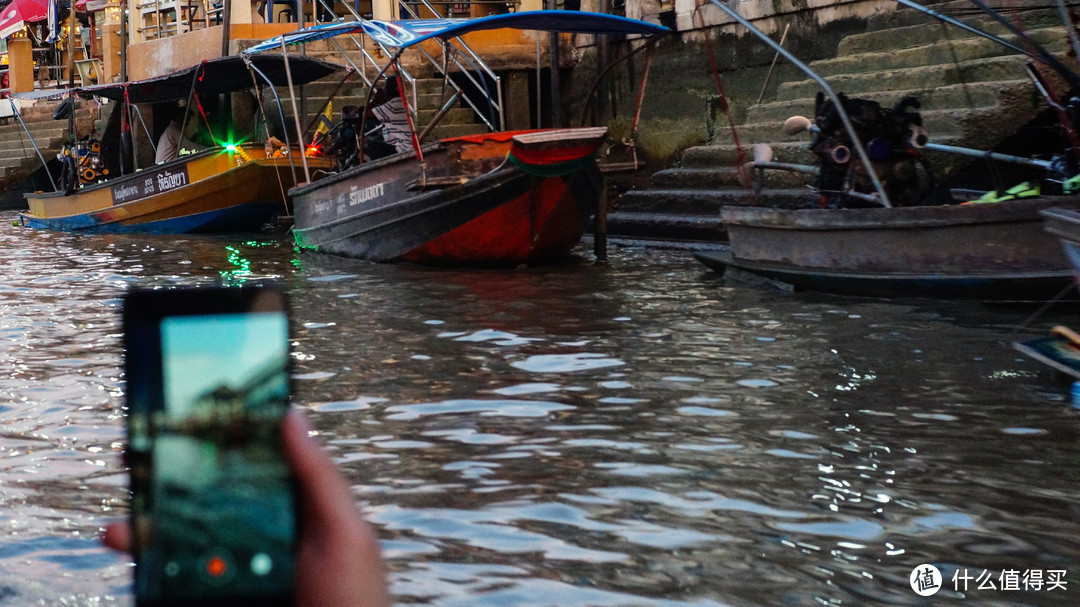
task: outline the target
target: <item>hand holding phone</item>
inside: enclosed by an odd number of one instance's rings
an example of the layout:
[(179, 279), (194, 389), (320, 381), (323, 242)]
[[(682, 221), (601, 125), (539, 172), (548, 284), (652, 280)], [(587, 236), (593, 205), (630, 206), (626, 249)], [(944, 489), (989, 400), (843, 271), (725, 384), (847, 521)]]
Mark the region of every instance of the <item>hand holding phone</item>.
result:
[[(295, 604), (307, 607), (388, 607), (390, 603), (386, 577), (375, 533), (356, 510), (354, 497), (332, 461), (309, 435), (308, 424), (299, 413), (291, 412), (282, 418), (280, 440), (285, 463), (294, 476), (297, 520), (291, 593), (283, 593), (261, 604), (285, 604), (292, 593)], [(161, 364), (160, 345), (152, 345), (161, 329), (153, 329), (165, 316), (207, 313), (284, 313), (284, 302), (279, 293), (253, 307), (247, 295), (228, 295), (225, 301), (210, 302), (221, 297), (199, 289), (199, 294), (162, 293), (156, 296), (134, 295), (132, 300), (125, 302), (125, 344), (129, 358), (129, 396), (134, 410), (135, 402), (160, 392), (162, 388), (153, 386), (153, 378), (161, 379), (161, 373), (153, 371)], [(133, 526), (125, 522), (109, 525), (102, 540), (113, 550), (133, 552)], [(173, 604), (214, 604), (245, 605), (259, 600), (232, 593), (232, 589), (218, 588), (217, 598), (192, 601), (183, 594), (170, 598)], [(145, 494), (147, 479), (153, 477), (152, 468), (137, 473), (133, 466), (133, 497), (138, 499), (140, 490)], [(140, 605), (168, 605), (156, 598), (146, 597), (147, 590), (136, 577), (136, 595)], [(133, 523), (140, 519), (137, 500), (133, 505)], [(136, 556), (139, 568), (147, 567), (145, 559)], [(157, 301), (144, 301), (143, 296)], [(135, 343), (140, 338), (149, 342)]]
[(284, 295), (270, 287), (218, 288), (134, 291), (125, 299), (124, 318), (128, 405), (128, 461), (131, 471), (133, 552), (136, 560), (135, 593), (139, 607), (166, 607), (174, 605), (292, 605), (296, 526), (295, 483), (281, 446), (281, 424), (289, 403), (288, 324)]

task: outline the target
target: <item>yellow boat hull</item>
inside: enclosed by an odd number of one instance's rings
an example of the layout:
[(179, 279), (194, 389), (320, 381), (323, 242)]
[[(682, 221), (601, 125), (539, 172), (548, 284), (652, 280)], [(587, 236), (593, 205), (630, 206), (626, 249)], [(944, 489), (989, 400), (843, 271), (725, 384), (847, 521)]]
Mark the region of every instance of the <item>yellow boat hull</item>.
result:
[[(262, 146), (244, 146), (241, 151), (211, 150), (145, 169), (136, 173), (78, 189), (67, 196), (62, 192), (41, 192), (25, 194), (28, 210), (19, 216), (24, 226), (50, 229), (107, 232), (150, 232), (154, 233), (231, 232), (256, 230), (276, 214), (288, 214), (288, 190), (296, 185), (294, 173), (303, 180), (302, 160), (298, 155), (266, 158)], [(332, 166), (331, 160), (324, 158), (307, 158), (309, 169), (326, 170)]]

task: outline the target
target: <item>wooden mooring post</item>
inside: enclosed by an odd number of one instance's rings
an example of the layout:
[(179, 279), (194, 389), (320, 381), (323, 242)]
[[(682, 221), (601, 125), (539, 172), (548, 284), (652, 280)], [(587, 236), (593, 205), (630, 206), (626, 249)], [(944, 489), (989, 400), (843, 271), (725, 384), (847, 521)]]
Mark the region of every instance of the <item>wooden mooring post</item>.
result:
[(607, 261), (607, 218), (608, 196), (608, 185), (607, 180), (602, 174), (600, 177), (600, 190), (597, 202), (594, 224), (594, 255), (598, 261)]

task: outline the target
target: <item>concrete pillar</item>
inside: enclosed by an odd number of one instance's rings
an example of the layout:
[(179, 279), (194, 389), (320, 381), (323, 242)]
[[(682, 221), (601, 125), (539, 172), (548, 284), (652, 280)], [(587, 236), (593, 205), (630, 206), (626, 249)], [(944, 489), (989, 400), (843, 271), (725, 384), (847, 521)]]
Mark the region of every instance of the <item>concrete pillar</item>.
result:
[(398, 4), (397, 0), (372, 0), (372, 4), (373, 20), (393, 21), (398, 19)]
[(35, 87), (33, 62), (32, 43), (26, 36), (25, 32), (21, 32), (10, 37), (7, 42), (9, 62), (9, 89), (14, 93), (33, 91)]
[(140, 10), (137, 7), (138, 3), (134, 0), (121, 0), (121, 5), (123, 10), (127, 16), (128, 45), (136, 44), (143, 41), (143, 35), (138, 31), (142, 26), (142, 18)]
[(122, 7), (120, 3), (113, 1), (102, 11), (103, 15), (101, 22), (101, 45), (102, 67), (98, 82), (109, 83), (116, 81), (121, 71), (121, 48), (122, 42), (120, 34), (120, 21)]
[(230, 4), (231, 8), (230, 15), (230, 24), (248, 24), (252, 23), (252, 2), (249, 0), (233, 0)]
[(530, 110), (532, 103), (529, 92), (531, 72), (516, 69), (508, 74), (504, 80), (504, 118), (506, 131), (531, 129), (531, 114)]

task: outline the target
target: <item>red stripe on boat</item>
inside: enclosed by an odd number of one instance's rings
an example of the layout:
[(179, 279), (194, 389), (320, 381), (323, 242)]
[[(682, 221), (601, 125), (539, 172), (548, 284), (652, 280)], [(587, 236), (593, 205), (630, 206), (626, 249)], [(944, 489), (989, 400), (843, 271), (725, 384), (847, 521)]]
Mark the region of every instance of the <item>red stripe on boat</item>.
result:
[(416, 262), (428, 261), (511, 265), (541, 260), (564, 254), (580, 241), (585, 226), (577, 202), (564, 180), (558, 178), (540, 179), (534, 190), (527, 192), (412, 250), (401, 257), (405, 260)]
[(599, 143), (569, 147), (561, 147), (549, 149), (537, 149), (527, 150), (511, 144), (511, 153), (520, 161), (526, 164), (537, 165), (544, 165), (557, 164), (581, 159), (589, 156), (596, 152), (601, 145)]

